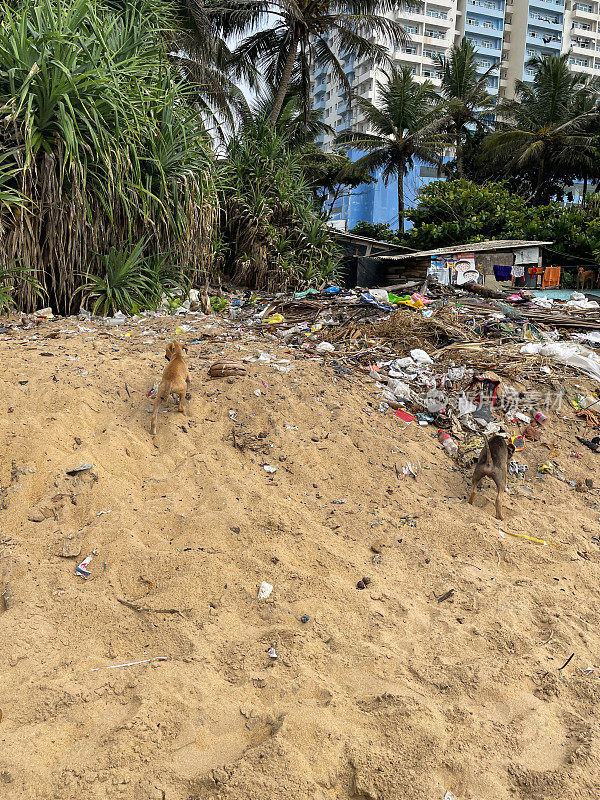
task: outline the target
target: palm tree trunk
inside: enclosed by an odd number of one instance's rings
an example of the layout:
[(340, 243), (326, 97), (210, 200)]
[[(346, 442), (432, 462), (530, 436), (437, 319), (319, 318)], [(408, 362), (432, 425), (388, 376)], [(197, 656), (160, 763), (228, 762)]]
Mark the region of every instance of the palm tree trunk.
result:
[(463, 161), (462, 138), (462, 130), (458, 130), (456, 137), (456, 167), (458, 178), (462, 180), (463, 174)]
[(398, 231), (402, 233), (404, 232), (404, 213), (405, 209), (404, 198), (404, 165), (400, 164), (398, 171), (397, 187), (398, 203)]
[(297, 31), (294, 31), (280, 81), (274, 100), (272, 109), (269, 118), (272, 125), (275, 125), (279, 117), (289, 86), (293, 70), (296, 57), (299, 38)]
[(545, 163), (545, 158), (543, 154), (542, 155), (538, 169), (536, 184), (534, 191), (534, 196), (537, 202), (541, 202), (541, 193), (544, 179)]
[(582, 199), (582, 204), (584, 208), (586, 206), (588, 178), (587, 173), (584, 176), (583, 188)]

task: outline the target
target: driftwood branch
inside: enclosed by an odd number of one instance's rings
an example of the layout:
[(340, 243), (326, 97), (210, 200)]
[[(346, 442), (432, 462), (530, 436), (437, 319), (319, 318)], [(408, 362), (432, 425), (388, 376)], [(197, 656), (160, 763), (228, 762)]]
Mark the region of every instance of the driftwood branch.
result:
[(140, 605), (122, 598), (116, 598), (118, 602), (135, 611), (142, 612), (147, 612), (171, 614), (178, 614), (183, 617), (183, 611), (191, 611), (190, 608), (179, 609), (171, 608), (154, 608)]

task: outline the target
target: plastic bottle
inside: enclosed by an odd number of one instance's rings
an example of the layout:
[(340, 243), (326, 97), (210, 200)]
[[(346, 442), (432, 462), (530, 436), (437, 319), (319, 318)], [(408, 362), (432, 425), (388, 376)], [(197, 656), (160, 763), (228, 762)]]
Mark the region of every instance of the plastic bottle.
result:
[(444, 447), (450, 456), (454, 458), (458, 453), (458, 447), (456, 443), (448, 433), (442, 429), (439, 429), (437, 435), (439, 441)]

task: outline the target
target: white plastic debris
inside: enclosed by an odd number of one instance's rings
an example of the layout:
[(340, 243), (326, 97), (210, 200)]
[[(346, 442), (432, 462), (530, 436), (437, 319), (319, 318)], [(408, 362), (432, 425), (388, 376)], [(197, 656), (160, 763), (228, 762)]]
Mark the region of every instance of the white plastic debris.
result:
[(539, 354), (541, 349), (542, 345), (541, 343), (536, 343), (530, 342), (525, 344), (520, 348), (520, 352), (527, 355)]
[(596, 353), (577, 344), (573, 343), (563, 343), (547, 343), (541, 346), (539, 352), (541, 355), (555, 358), (559, 362), (566, 364), (577, 369), (586, 374), (590, 377), (600, 382), (600, 359)]
[(414, 361), (410, 356), (406, 356), (406, 357), (394, 359), (389, 367), (393, 370), (403, 370), (410, 366), (414, 366)]
[(75, 567), (75, 572), (86, 580), (92, 573), (88, 570), (88, 566), (92, 560), (94, 554), (90, 554), (81, 562)]
[(325, 341), (319, 343), (316, 348), (316, 352), (335, 352), (335, 346), (329, 342)]
[(380, 302), (389, 303), (389, 296), (387, 290), (374, 288), (368, 290), (369, 294), (373, 297)]
[[(390, 377), (387, 384), (387, 391), (391, 393), (396, 400), (409, 400), (411, 397), (411, 390), (409, 385), (405, 382)], [(386, 396), (384, 399), (388, 399)]]
[(272, 465), (264, 464), (263, 468), (267, 473), (272, 474), (276, 472), (277, 471), (277, 467)]
[(449, 791), (448, 790), (444, 796), (443, 800), (457, 800), (457, 798)]
[(472, 413), (477, 410), (477, 406), (469, 400), (469, 398), (463, 393), (458, 400), (458, 406), (457, 413), (459, 417)]
[(420, 349), (415, 349), (410, 351), (410, 355), (413, 360), (419, 364), (433, 363), (431, 358), (424, 350)]
[(514, 415), (515, 417), (526, 424), (530, 424), (532, 420), (533, 419), (529, 416), (521, 412), (516, 411)]
[(160, 656), (133, 662), (128, 662), (121, 664), (111, 665), (107, 665), (103, 667), (93, 668), (89, 671), (98, 671), (103, 668), (107, 669), (111, 669), (125, 667), (158, 661), (165, 661), (169, 658), (165, 656)]
[(277, 659), (278, 655), (274, 646), (271, 646), (267, 651), (268, 654), (271, 659)]
[(268, 598), (271, 594), (274, 587), (269, 582), (263, 581), (259, 587), (258, 596), (257, 596), (259, 600), (263, 600)]

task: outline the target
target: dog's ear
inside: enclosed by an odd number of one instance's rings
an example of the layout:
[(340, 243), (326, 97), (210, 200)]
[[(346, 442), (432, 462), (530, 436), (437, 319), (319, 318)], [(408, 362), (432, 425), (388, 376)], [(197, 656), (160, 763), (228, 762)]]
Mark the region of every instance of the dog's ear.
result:
[(512, 442), (508, 442), (507, 446), (509, 458), (511, 458), (515, 452), (517, 450)]
[(187, 354), (188, 350), (188, 349), (187, 345), (184, 344), (183, 343), (182, 348)]

